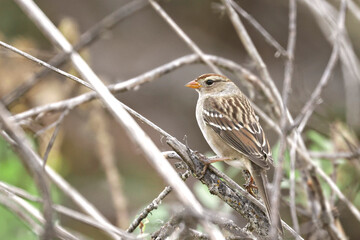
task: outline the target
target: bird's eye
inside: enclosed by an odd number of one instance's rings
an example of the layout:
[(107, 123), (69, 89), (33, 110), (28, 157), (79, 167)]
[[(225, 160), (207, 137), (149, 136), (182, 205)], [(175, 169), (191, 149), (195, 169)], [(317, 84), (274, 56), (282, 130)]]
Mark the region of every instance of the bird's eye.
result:
[(213, 84), (214, 82), (214, 80), (206, 80), (205, 83), (209, 86)]

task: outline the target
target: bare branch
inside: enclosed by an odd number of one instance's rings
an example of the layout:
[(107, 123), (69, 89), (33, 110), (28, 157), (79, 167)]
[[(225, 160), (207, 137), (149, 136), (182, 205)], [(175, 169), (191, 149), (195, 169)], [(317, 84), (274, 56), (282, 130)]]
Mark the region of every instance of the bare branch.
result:
[[(126, 231), (127, 232), (132, 233), (138, 226), (141, 222), (143, 220), (155, 209), (157, 209), (158, 205), (162, 203), (161, 202), (172, 190), (171, 186), (166, 186), (162, 192), (146, 207), (145, 207), (135, 220), (133, 221)], [(178, 154), (177, 156), (177, 153), (172, 151), (168, 151), (168, 152), (163, 153), (164, 157), (168, 158), (174, 158), (182, 160)], [(190, 175), (189, 171), (186, 171), (185, 173), (181, 175), (182, 180), (186, 180)]]
[(189, 46), (191, 50), (199, 56), (202, 60), (204, 62), (216, 73), (221, 74), (221, 71), (210, 61), (206, 58), (205, 57), (203, 52), (186, 34), (171, 18), (161, 7), (157, 2), (153, 0), (149, 0), (149, 1), (152, 6), (156, 11), (171, 27), (185, 43)]
[(107, 118), (102, 116), (107, 116), (105, 111), (97, 105), (91, 113), (90, 121), (94, 130), (96, 136), (97, 146), (97, 154), (105, 172), (108, 184), (110, 188), (110, 192), (115, 211), (117, 226), (121, 228), (125, 228), (128, 224), (129, 221), (128, 206), (127, 200), (123, 190), (123, 180), (121, 176), (118, 171), (116, 164), (116, 160), (114, 156), (114, 144), (109, 133), (108, 134), (107, 128), (109, 122)]
[(329, 61), (323, 74), (318, 84), (312, 94), (310, 98), (301, 110), (299, 114), (295, 119), (293, 124), (289, 130), (290, 130), (298, 126), (299, 126), (299, 130), (301, 133), (303, 129), (304, 129), (307, 122), (310, 117), (315, 109), (316, 106), (319, 102), (322, 91), (327, 84), (332, 74), (334, 68), (336, 64), (338, 58), (339, 48), (337, 44), (335, 44), (330, 57)]
[(143, 210), (135, 220), (134, 220), (126, 231), (130, 233), (131, 233), (135, 230), (142, 220), (144, 220), (152, 210), (157, 209), (158, 206), (161, 202), (172, 190), (173, 189), (169, 186), (167, 186), (148, 206), (143, 209)]
[(65, 117), (69, 112), (69, 109), (66, 109), (61, 115), (57, 121), (55, 123), (55, 128), (50, 140), (44, 154), (43, 161), (43, 166), (45, 166), (50, 152), (53, 145), (55, 141), (55, 139), (59, 131), (61, 122), (62, 122)]
[(298, 234), (300, 230), (297, 214), (296, 211), (296, 183), (295, 179), (296, 175), (295, 173), (296, 165), (296, 153), (297, 145), (299, 134), (294, 134), (293, 142), (294, 142), (290, 149), (290, 171), (289, 175), (290, 185), (290, 194), (289, 192), (290, 198), (290, 212), (294, 229)]
[(356, 17), (359, 22), (360, 20), (360, 7), (352, 0), (347, 0), (348, 8), (352, 14)]
[(240, 5), (233, 1), (231, 3), (234, 9), (244, 18), (265, 38), (266, 42), (267, 42), (277, 50), (277, 53), (274, 55), (280, 54), (283, 56), (287, 57), (288, 56), (288, 52), (271, 36), (269, 32), (266, 31), (258, 21), (242, 8), (241, 9)]
[(337, 152), (333, 153), (329, 152), (309, 152), (310, 157), (313, 158), (321, 158), (334, 160), (343, 158), (346, 159), (351, 159), (360, 157), (360, 149), (355, 150), (357, 151), (349, 152)]
[(0, 40), (0, 45), (3, 47), (8, 49), (22, 56), (47, 68), (72, 80), (88, 88), (93, 89), (88, 83), (66, 72), (54, 67), (51, 65), (39, 59), (16, 48), (1, 41)]
[[(294, 61), (294, 57), (296, 38), (297, 26), (296, 28), (297, 13), (297, 9), (296, 0), (289, 0), (289, 26), (288, 28), (289, 32), (287, 48), (287, 52), (288, 58), (285, 63), (284, 79), (282, 96), (283, 104), (283, 108), (280, 122), (281, 126), (282, 134), (280, 138), (279, 156), (275, 170), (273, 184), (271, 200), (271, 206), (275, 209), (270, 213), (272, 214), (271, 219), (274, 219), (271, 228), (270, 236), (276, 237), (277, 233), (279, 213), (279, 207), (280, 201), (278, 201), (280, 194), (281, 189), (280, 188), (281, 180), (283, 176), (284, 159), (284, 155), (286, 147), (286, 140), (287, 134), (286, 130), (287, 126), (288, 98), (291, 90), (291, 86), (293, 75)], [(293, 219), (294, 226), (296, 226), (296, 230), (298, 233), (299, 229), (298, 222), (296, 216)], [(297, 212), (293, 210), (293, 214)]]

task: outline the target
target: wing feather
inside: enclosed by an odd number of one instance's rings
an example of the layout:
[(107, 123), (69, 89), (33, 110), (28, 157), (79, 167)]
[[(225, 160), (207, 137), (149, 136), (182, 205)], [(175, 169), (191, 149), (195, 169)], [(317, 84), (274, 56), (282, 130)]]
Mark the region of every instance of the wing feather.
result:
[(233, 148), (249, 158), (253, 162), (260, 167), (264, 169), (268, 169), (270, 164), (272, 164), (271, 151), (269, 144), (253, 110), (249, 102), (245, 97), (241, 98), (240, 96), (231, 96), (233, 97), (223, 98), (221, 102), (216, 102), (214, 98), (207, 98), (204, 103), (203, 116), (204, 121), (208, 125), (228, 144)]

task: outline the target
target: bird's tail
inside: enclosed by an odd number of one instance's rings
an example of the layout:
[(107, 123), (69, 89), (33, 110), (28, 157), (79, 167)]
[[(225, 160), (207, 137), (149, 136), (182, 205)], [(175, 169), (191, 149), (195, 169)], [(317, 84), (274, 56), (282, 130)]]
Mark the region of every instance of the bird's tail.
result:
[[(272, 211), (274, 211), (274, 210), (271, 206), (270, 198), (266, 187), (268, 183), (268, 181), (267, 176), (265, 171), (261, 169), (255, 169), (253, 168), (251, 172), (253, 177), (259, 193), (265, 205), (269, 219), (270, 219), (270, 224), (274, 224), (275, 219), (273, 219)], [(283, 230), (281, 222), (280, 214), (278, 212), (278, 230), (281, 235), (283, 235)]]

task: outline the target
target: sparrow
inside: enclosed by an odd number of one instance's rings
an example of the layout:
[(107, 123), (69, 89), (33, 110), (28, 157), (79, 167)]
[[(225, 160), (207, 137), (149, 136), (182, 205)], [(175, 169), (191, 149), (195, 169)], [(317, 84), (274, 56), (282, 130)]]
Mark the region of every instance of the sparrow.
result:
[[(260, 124), (259, 119), (250, 103), (248, 99), (234, 83), (228, 78), (222, 75), (211, 73), (200, 75), (197, 79), (186, 84), (185, 86), (196, 90), (200, 94), (196, 106), (196, 116), (197, 122), (206, 141), (218, 157), (209, 161), (213, 162), (220, 161), (224, 161), (231, 166), (249, 171), (254, 180), (259, 193), (265, 205), (270, 222), (272, 224), (271, 213), (272, 209), (267, 188), (268, 180), (266, 172), (273, 163), (270, 145)], [(280, 217), (278, 227), (281, 234), (283, 233)]]

